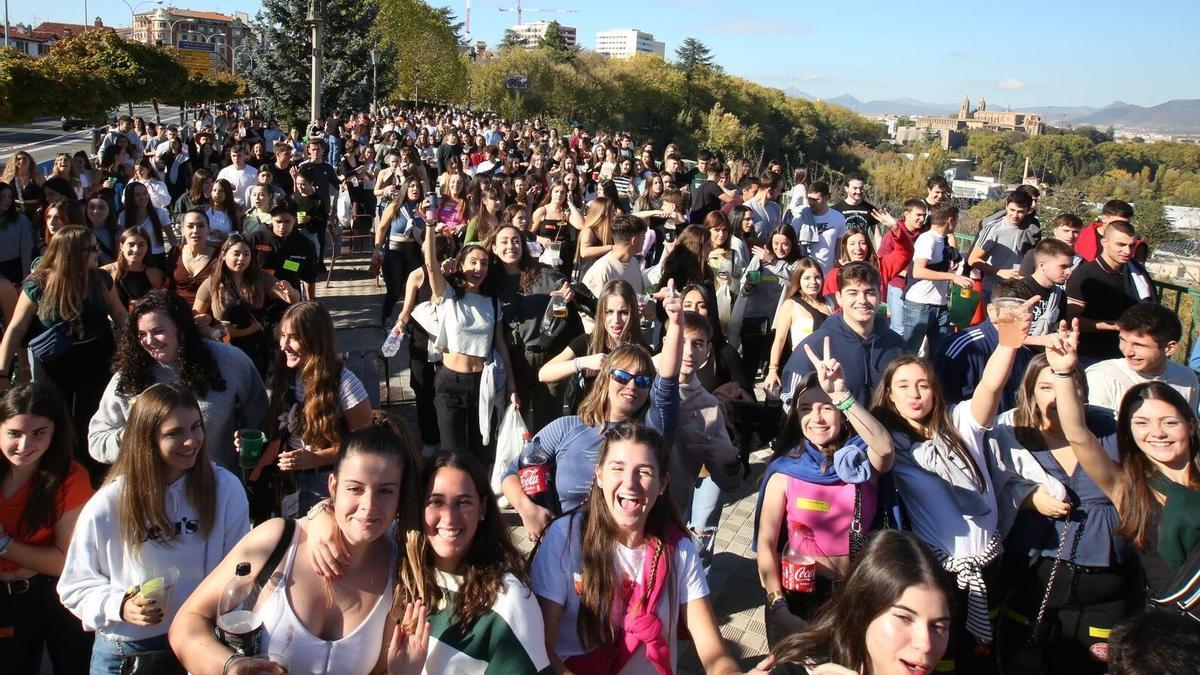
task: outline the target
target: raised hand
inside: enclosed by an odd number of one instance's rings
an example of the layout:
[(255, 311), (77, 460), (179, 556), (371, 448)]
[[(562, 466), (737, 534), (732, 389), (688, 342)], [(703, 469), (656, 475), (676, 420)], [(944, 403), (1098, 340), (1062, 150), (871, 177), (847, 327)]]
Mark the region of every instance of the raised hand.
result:
[(819, 359), (812, 350), (810, 345), (804, 344), (805, 351), (814, 367), (820, 385), (823, 391), (830, 395), (831, 400), (839, 400), (844, 397), (847, 392), (844, 373), (839, 361), (830, 354), (830, 338), (826, 336), (823, 342), (823, 357)]
[(1067, 372), (1073, 370), (1078, 362), (1077, 350), (1079, 335), (1079, 319), (1074, 319), (1070, 325), (1065, 321), (1060, 321), (1058, 333), (1054, 335), (1045, 349), (1048, 364), (1051, 370), (1058, 372)]
[(406, 604), (404, 615), (396, 624), (388, 650), (387, 659), (387, 675), (419, 675), (423, 669), (427, 655), (430, 632), (430, 626), (427, 620), (427, 611), (421, 601)]
[(1001, 307), (994, 304), (989, 304), (988, 313), (999, 334), (999, 345), (1016, 349), (1021, 346), (1029, 331), (1032, 321), (1031, 308), (1041, 300), (1041, 296), (1034, 296), (1017, 307)]
[(680, 323), (682, 319), (683, 304), (681, 296), (675, 288), (674, 283), (674, 279), (669, 279), (665, 290), (665, 294), (662, 300), (662, 306), (668, 317), (669, 321), (676, 323)]

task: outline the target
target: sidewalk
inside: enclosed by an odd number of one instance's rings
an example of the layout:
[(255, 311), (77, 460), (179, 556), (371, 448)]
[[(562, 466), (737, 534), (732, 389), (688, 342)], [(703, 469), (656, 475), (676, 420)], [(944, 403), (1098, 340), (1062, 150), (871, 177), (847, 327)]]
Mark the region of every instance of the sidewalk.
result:
[[(709, 575), (710, 598), (728, 648), (745, 671), (753, 667), (767, 652), (763, 615), (765, 596), (758, 579), (757, 564), (750, 549), (758, 479), (762, 474), (768, 453), (762, 450), (752, 457), (752, 474), (725, 506), (716, 540), (716, 552)], [(328, 307), (335, 321), (339, 351), (354, 357), (361, 353), (377, 352), (385, 337), (385, 332), (378, 320), (384, 288), (365, 278), (368, 260), (365, 254), (339, 258), (329, 288), (322, 279), (317, 288), (318, 299)], [(408, 386), (407, 355), (403, 352), (392, 359), (388, 369), (390, 373), (391, 404), (415, 427), (412, 404), (413, 392)], [(691, 643), (680, 643), (679, 672), (687, 674), (704, 673)], [(515, 513), (508, 510), (505, 517), (513, 527), (516, 542), (525, 548), (529, 545)], [(387, 396), (381, 372), (380, 403), (387, 402)]]

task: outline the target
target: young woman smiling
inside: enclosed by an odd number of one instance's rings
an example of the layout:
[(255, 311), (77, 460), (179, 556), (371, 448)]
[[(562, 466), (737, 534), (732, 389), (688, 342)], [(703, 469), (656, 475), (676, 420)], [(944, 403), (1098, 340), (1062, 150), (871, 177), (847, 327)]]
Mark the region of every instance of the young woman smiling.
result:
[(778, 392), (781, 386), (780, 369), (786, 345), (797, 348), (803, 339), (817, 329), (830, 314), (829, 306), (821, 296), (822, 272), (819, 263), (809, 257), (798, 261), (792, 273), (792, 278), (774, 317), (774, 337), (770, 350), (768, 371), (763, 383), (764, 390), (768, 392)]
[(289, 513), (291, 506), (281, 512), (288, 517), (303, 512), (324, 497), (341, 439), (348, 433), (368, 426), (371, 421), (371, 407), (364, 384), (342, 362), (336, 350), (336, 339), (332, 319), (326, 306), (314, 301), (306, 301), (289, 306), (279, 323), (279, 351), (276, 357), (270, 389), (271, 406), (266, 418), (267, 434), (275, 447), (264, 453), (260, 467), (277, 460), (278, 469), (294, 474), (299, 491), (295, 512)]
[[(296, 559), (299, 552), (310, 546), (316, 524), (307, 519), (288, 521), (278, 518), (267, 521), (245, 536), (188, 598), (171, 627), (171, 644), (183, 664), (191, 673), (241, 675), (298, 672), (344, 675), (415, 672), (420, 668), (405, 670), (407, 653), (393, 609), (398, 606), (393, 597), (401, 549), (393, 535), (398, 525), (400, 535), (418, 525), (417, 496), (420, 492), (417, 456), (394, 435), (383, 427), (370, 427), (348, 434), (340, 443), (334, 470), (327, 479), (330, 517), (325, 517), (346, 549), (341, 576), (320, 575), (309, 565)], [(248, 562), (256, 572), (263, 569), (274, 550), (281, 544), (286, 552), (257, 599), (257, 611), (264, 620), (260, 656), (238, 656), (214, 637), (219, 599), (239, 563)]]
[[(84, 507), (77, 522), (57, 589), (64, 605), (82, 621), (85, 630), (96, 631), (90, 673), (118, 675), (128, 657), (143, 652), (167, 649), (167, 631), (181, 603), (249, 530), (247, 500), (238, 478), (211, 463), (205, 447), (205, 426), (195, 397), (178, 385), (156, 384), (139, 394), (122, 440), (121, 452), (107, 482)], [(152, 594), (151, 586), (168, 587), (162, 595)]]
[(279, 280), (259, 267), (254, 252), (249, 243), (241, 234), (233, 233), (226, 239), (219, 252), (216, 270), (199, 289), (193, 308), (201, 323), (226, 324), (218, 339), (228, 338), (229, 343), (241, 350), (249, 357), (262, 377), (266, 378), (270, 354), (270, 337), (263, 323), (265, 306), (272, 300), (288, 304), (300, 302), (300, 292), (287, 282)]
[[(1115, 505), (1119, 518), (1118, 533), (1126, 537), (1141, 559), (1148, 597), (1157, 599), (1178, 593), (1181, 580), (1177, 578), (1181, 568), (1193, 566), (1200, 550), (1200, 433), (1195, 412), (1179, 392), (1165, 382), (1142, 382), (1130, 388), (1122, 399), (1117, 416), (1116, 448), (1118, 457), (1115, 461), (1087, 427), (1080, 397), (1069, 378), (1056, 377), (1054, 388), (1055, 400), (1064, 433), (1081, 466)], [(1056, 341), (1045, 350), (1053, 374), (1072, 371), (1078, 362), (1079, 325), (1076, 319), (1070, 327), (1062, 322)]]
[[(631, 422), (620, 422), (605, 432), (583, 507), (551, 524), (534, 554), (531, 569), (531, 585), (541, 604), (549, 659), (555, 673), (675, 672), (677, 667), (678, 626), (685, 621), (706, 674), (728, 674), (741, 672), (724, 647), (708, 597), (709, 591), (699, 556), (667, 491), (668, 444), (658, 432)], [(769, 663), (764, 661), (752, 673), (765, 673)]]
[(203, 338), (192, 316), (192, 309), (179, 296), (164, 290), (154, 290), (135, 305), (121, 334), (112, 368), (114, 373), (106, 386), (98, 408), (87, 429), (89, 452), (94, 459), (110, 465), (117, 460), (124, 431), (128, 426), (133, 400), (146, 388), (156, 383), (178, 383), (197, 397), (209, 434), (207, 452), (217, 464), (232, 472), (240, 470), (232, 438), (240, 428), (261, 429), (267, 405), (266, 393), (261, 379), (249, 358), (235, 347)]
[(93, 639), (60, 603), (55, 588), (80, 509), (93, 494), (86, 470), (73, 460), (74, 435), (69, 413), (51, 384), (36, 382), (14, 388), (0, 397), (0, 514), (0, 582), (8, 592), (0, 593), (0, 629), (8, 634), (0, 643), (0, 660), (15, 673), (38, 673), (44, 649), (48, 651), (55, 673), (85, 673)]
[[(767, 593), (766, 622), (769, 643), (776, 643), (795, 629), (795, 617), (808, 621), (815, 610), (834, 594), (835, 585), (847, 577), (856, 545), (855, 537), (871, 528), (878, 501), (879, 475), (890, 471), (894, 461), (892, 443), (887, 431), (846, 388), (840, 362), (831, 357), (828, 337), (820, 359), (807, 344), (804, 348), (817, 371), (805, 377), (798, 392), (775, 445), (786, 453), (768, 465), (760, 493), (755, 541), (760, 579)], [(780, 570), (781, 531), (786, 524), (787, 545), (815, 559), (816, 566), (813, 592), (796, 594), (783, 586)]]
[(930, 675), (948, 648), (955, 586), (932, 552), (913, 534), (890, 529), (879, 531), (870, 536), (859, 561), (839, 591), (806, 628), (774, 645), (771, 655), (778, 666), (789, 664), (801, 667), (813, 675)]
[(490, 452), (484, 445), (479, 425), (480, 385), (485, 364), (496, 353), (507, 370), (507, 397), (515, 404), (519, 404), (511, 363), (504, 338), (498, 299), (484, 292), (490, 260), (487, 250), (479, 245), (465, 245), (458, 253), (447, 277), (435, 254), (437, 232), (432, 226), (425, 229), (424, 260), (432, 292), (432, 300), (439, 312), (439, 334), (435, 342), (443, 353), (443, 366), (435, 380), (435, 401), (443, 450), (461, 450), (473, 453), (486, 465), (491, 463)]
[(151, 244), (148, 236), (140, 227), (129, 227), (122, 232), (118, 244), (118, 259), (102, 268), (112, 276), (121, 303), (132, 310), (134, 304), (151, 291), (162, 287), (165, 283), (165, 278), (161, 270), (147, 265)]
[(872, 397), (872, 411), (892, 435), (896, 453), (893, 474), (913, 531), (934, 550), (946, 569), (954, 573), (959, 590), (956, 600), (966, 607), (965, 618), (954, 621), (950, 659), (954, 673), (985, 673), (997, 671), (998, 662), (992, 646), (992, 628), (988, 612), (992, 600), (987, 587), (997, 579), (1001, 549), (996, 488), (1002, 479), (992, 476), (984, 452), (984, 436), (996, 419), (1001, 393), (1030, 324), (1029, 308), (1038, 300), (1035, 296), (1017, 308), (999, 308), (989, 304), (988, 312), (999, 333), (999, 344), (989, 358), (972, 399), (947, 407), (930, 363), (911, 354), (895, 358), (884, 371)]
[[(563, 512), (579, 506), (588, 495), (606, 430), (620, 423), (641, 420), (673, 442), (680, 405), (678, 376), (683, 352), (682, 303), (670, 283), (662, 304), (667, 317), (666, 332), (656, 368), (649, 351), (639, 345), (625, 344), (618, 346), (602, 359), (597, 377), (578, 409), (578, 414), (559, 418), (538, 432), (531, 441), (556, 458), (555, 487)], [(517, 511), (530, 538), (537, 541), (555, 514), (533, 503), (522, 490), (515, 460), (506, 470), (502, 486), (503, 492)]]

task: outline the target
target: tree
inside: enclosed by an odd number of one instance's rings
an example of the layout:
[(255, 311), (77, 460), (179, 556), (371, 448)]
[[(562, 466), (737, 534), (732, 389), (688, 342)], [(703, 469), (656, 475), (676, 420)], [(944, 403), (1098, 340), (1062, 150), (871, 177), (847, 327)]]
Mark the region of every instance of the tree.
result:
[(444, 13), (419, 0), (380, 0), (374, 32), (385, 55), (383, 61), (393, 88), (390, 98), (396, 100), (419, 98), (447, 102), (460, 102), (465, 98), (467, 87), (467, 59), (459, 52), (459, 40)]
[(569, 63), (574, 59), (576, 51), (567, 42), (561, 31), (561, 25), (556, 21), (552, 21), (548, 24), (543, 36), (539, 42), (539, 48), (547, 53), (555, 63)]
[(111, 103), (134, 103), (159, 99), (174, 98), (172, 88), (187, 77), (186, 70), (170, 50), (121, 39), (112, 30), (95, 30), (81, 33), (57, 43), (40, 65), (50, 74), (79, 70), (88, 73), (116, 98)]
[(460, 48), (465, 49), (469, 46), (466, 37), (463, 32), (465, 26), (464, 22), (459, 21), (453, 10), (448, 6), (438, 7), (433, 9), (434, 14), (447, 25), (455, 37), (456, 41)]
[[(307, 120), (309, 116), (311, 77), (311, 31), (307, 24), (308, 0), (265, 0), (256, 20), (264, 39), (257, 45), (248, 78), (253, 91), (262, 97), (264, 110), (274, 117)], [(324, 0), (322, 39), (322, 85), (321, 108), (324, 113), (342, 107), (365, 108), (370, 98), (371, 63), (369, 53), (374, 44), (371, 31), (381, 5), (350, 0)]]
[(702, 42), (695, 38), (687, 37), (675, 51), (677, 66), (682, 70), (690, 81), (699, 68), (713, 68), (714, 62), (710, 49)]
[(524, 43), (522, 37), (515, 31), (511, 29), (506, 29), (498, 46), (502, 49), (515, 48), (522, 47)]
[(1158, 249), (1162, 244), (1179, 240), (1180, 236), (1174, 229), (1166, 215), (1161, 203), (1150, 199), (1139, 199), (1133, 203), (1134, 209), (1134, 216), (1133, 223), (1139, 236), (1145, 239), (1151, 251)]
[(730, 157), (749, 157), (752, 153), (750, 148), (761, 141), (762, 135), (758, 125), (744, 126), (737, 115), (724, 110), (720, 103), (716, 103), (706, 117), (704, 146)]

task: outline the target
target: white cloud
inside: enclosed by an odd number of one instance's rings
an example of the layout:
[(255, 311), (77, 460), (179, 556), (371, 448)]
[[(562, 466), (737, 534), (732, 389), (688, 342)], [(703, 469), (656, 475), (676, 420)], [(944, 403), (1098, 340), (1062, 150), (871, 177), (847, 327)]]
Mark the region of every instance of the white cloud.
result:
[(999, 88), (1008, 91), (1014, 91), (1024, 89), (1026, 85), (1024, 81), (1013, 78), (1009, 78), (1000, 81), (998, 84)]

